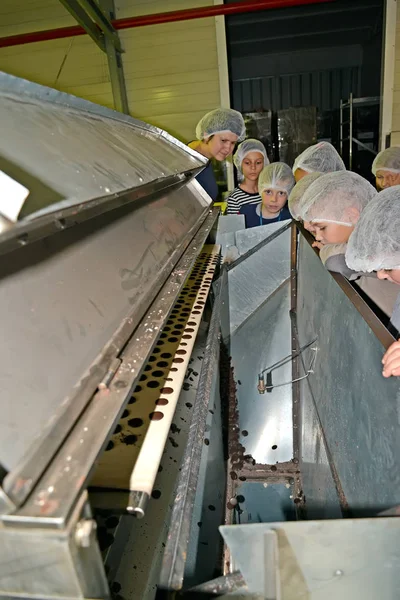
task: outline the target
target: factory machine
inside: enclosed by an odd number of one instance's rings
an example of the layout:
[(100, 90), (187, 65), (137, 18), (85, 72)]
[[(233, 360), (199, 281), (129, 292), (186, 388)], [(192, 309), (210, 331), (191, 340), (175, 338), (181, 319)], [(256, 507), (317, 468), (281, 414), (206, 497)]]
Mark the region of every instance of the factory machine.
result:
[(50, 600), (188, 598), (232, 597), (277, 600), (392, 600), (400, 597), (400, 490), (399, 379), (381, 377), (381, 356), (394, 339), (348, 281), (325, 270), (305, 232), (289, 221), (246, 231), (240, 217), (220, 217), (194, 176), (205, 166), (205, 159), (161, 130), (102, 107), (4, 74), (0, 75), (1, 167), (0, 303), (2, 307), (0, 457), (0, 597)]

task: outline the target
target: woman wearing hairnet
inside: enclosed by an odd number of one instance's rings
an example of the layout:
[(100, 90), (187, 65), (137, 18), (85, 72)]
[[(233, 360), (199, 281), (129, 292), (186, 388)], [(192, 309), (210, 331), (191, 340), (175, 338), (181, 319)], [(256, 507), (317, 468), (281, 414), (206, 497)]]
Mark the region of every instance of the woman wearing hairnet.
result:
[(237, 214), (242, 206), (249, 204), (259, 204), (261, 200), (258, 189), (258, 183), (259, 175), (263, 168), (269, 164), (269, 162), (264, 145), (259, 140), (250, 138), (240, 143), (234, 156), (234, 163), (237, 169), (241, 182), (230, 194), (227, 200), (227, 214)]
[(293, 168), (293, 172), (295, 177), (296, 183), (309, 173), (316, 172), (327, 173), (346, 170), (344, 163), (337, 151), (330, 143), (323, 141), (309, 147), (300, 154), (295, 160)]
[[(350, 238), (346, 252), (346, 263), (350, 269), (367, 272), (376, 272), (379, 279), (388, 281), (400, 287), (400, 186), (394, 186), (384, 191), (371, 201), (361, 216), (353, 233)], [(383, 377), (400, 376), (400, 341), (392, 344), (383, 357)], [(400, 293), (395, 303), (390, 322), (395, 331), (397, 337), (400, 332)]]
[(372, 165), (372, 172), (376, 179), (376, 183), (378, 190), (385, 189), (389, 187), (395, 186), (400, 184), (400, 147), (391, 147), (381, 152), (376, 156)]
[[(207, 158), (222, 161), (231, 155), (237, 142), (242, 140), (245, 135), (245, 124), (242, 115), (236, 110), (224, 108), (220, 108), (207, 113), (198, 123), (196, 129), (196, 140), (190, 143), (189, 146)], [(211, 162), (209, 162), (205, 168), (196, 178), (214, 202), (218, 194), (218, 188)]]
[(350, 236), (363, 212), (370, 201), (377, 196), (376, 190), (369, 182), (359, 175), (349, 171), (325, 174), (312, 183), (304, 194), (298, 212), (301, 219), (309, 223), (316, 240), (312, 246), (320, 248), (320, 258), (328, 270), (340, 273), (350, 280), (355, 282), (373, 301), (386, 314), (390, 317), (397, 295), (397, 289), (391, 284), (384, 285), (373, 276), (368, 277), (358, 270), (354, 271), (348, 268), (345, 261), (345, 254)]
[(287, 207), (287, 203), (288, 197), (295, 183), (293, 175), (289, 166), (284, 163), (277, 162), (269, 165), (262, 170), (259, 177), (258, 187), (262, 200), (258, 205), (252, 204), (244, 206), (240, 209), (240, 214), (244, 214), (245, 218), (246, 228), (250, 228), (275, 222), (291, 219), (290, 213)]

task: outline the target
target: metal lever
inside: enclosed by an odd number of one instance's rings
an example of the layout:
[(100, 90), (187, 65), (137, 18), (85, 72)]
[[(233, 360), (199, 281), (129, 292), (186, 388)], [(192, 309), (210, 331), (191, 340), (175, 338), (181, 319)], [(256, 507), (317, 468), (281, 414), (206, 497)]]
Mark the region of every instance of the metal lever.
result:
[[(279, 361), (269, 367), (265, 368), (258, 376), (258, 383), (257, 387), (259, 394), (270, 393), (274, 387), (272, 382), (272, 372), (282, 366), (293, 360), (295, 358), (302, 354), (303, 351), (308, 348), (318, 340), (316, 338), (300, 348), (296, 353), (288, 355)], [(275, 387), (281, 387), (282, 385), (286, 385), (294, 382), (292, 381), (283, 384), (279, 384)], [(307, 378), (312, 369), (312, 367), (310, 364), (310, 368), (306, 376)], [(264, 377), (264, 373), (266, 373), (266, 383)], [(315, 356), (312, 362), (314, 365)]]

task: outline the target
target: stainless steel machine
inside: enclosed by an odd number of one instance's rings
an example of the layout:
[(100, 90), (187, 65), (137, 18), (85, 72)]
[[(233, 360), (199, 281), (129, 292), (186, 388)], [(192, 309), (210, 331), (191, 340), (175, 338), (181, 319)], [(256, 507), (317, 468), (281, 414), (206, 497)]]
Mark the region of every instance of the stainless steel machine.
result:
[[(1, 171), (29, 192), (16, 219), (10, 216), (10, 193), (0, 195), (2, 273), (0, 279), (0, 304), (3, 308), (0, 441), (0, 598), (136, 600), (169, 597), (241, 597), (277, 599), (394, 599), (400, 595), (399, 477), (399, 387), (397, 379), (385, 380), (380, 375), (380, 357), (393, 338), (347, 281), (326, 271), (304, 232), (290, 222), (245, 231), (240, 217), (220, 217), (193, 176), (205, 165), (203, 158), (162, 131), (93, 104), (2, 74), (0, 78)], [(237, 250), (234, 262), (224, 263), (220, 258), (231, 245)]]

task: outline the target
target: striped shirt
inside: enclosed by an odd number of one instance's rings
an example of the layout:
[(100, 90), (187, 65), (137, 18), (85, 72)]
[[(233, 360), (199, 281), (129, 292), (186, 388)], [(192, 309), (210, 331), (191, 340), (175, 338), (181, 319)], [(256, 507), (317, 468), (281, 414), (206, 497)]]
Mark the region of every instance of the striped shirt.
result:
[(257, 204), (261, 202), (261, 197), (259, 193), (250, 193), (243, 191), (240, 187), (236, 187), (230, 194), (227, 200), (227, 209), (226, 214), (238, 214), (241, 207), (250, 204)]

